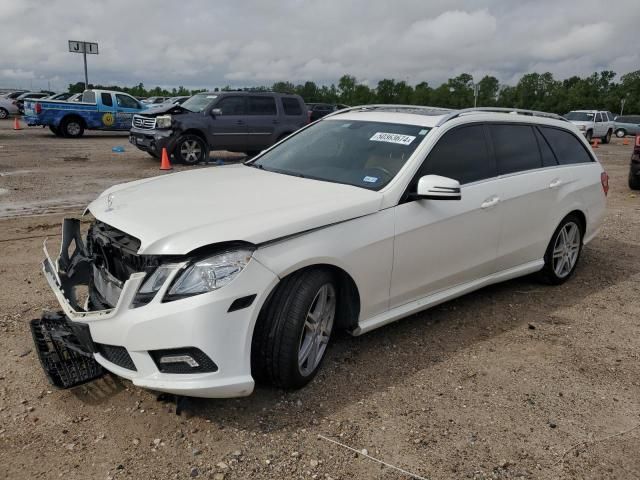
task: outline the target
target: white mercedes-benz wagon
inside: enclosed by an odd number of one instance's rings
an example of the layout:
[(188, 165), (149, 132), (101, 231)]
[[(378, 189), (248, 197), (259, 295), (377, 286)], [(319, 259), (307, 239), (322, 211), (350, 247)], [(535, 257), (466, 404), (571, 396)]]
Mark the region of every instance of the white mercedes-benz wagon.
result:
[[(61, 256), (53, 261), (47, 253), (43, 271), (64, 312), (63, 323), (75, 334), (72, 350), (90, 356), (104, 368), (142, 387), (187, 396), (230, 397), (251, 394), (255, 380), (286, 388), (302, 387), (314, 377), (321, 365), (333, 333), (340, 328), (358, 335), (484, 286), (536, 272), (549, 284), (561, 284), (573, 275), (583, 247), (597, 234), (605, 211), (608, 178), (579, 129), (559, 116), (539, 112), (493, 109), (448, 110), (426, 107), (377, 105), (353, 108), (332, 114), (300, 130), (244, 164), (199, 169), (112, 186), (87, 207), (95, 219), (83, 240), (78, 219), (64, 220)], [(42, 323), (34, 333), (37, 342), (54, 328)], [(85, 302), (75, 292), (89, 289)]]

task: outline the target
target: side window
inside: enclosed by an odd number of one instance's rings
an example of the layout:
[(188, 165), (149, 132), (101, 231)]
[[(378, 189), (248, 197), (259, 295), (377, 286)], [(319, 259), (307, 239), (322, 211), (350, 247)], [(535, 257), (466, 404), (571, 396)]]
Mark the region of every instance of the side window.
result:
[(239, 96), (228, 96), (219, 100), (215, 107), (221, 110), (223, 115), (246, 115), (245, 97)]
[(545, 139), (537, 128), (534, 128), (535, 135), (539, 145), (542, 161), (543, 167), (552, 166), (558, 165), (558, 162), (546, 139)]
[(276, 107), (275, 98), (267, 96), (259, 96), (253, 97), (249, 97), (249, 115), (277, 115), (277, 111)]
[(536, 139), (532, 127), (528, 125), (506, 124), (490, 124), (488, 126), (493, 143), (496, 158), (498, 174), (500, 175), (540, 168), (542, 164)]
[(102, 93), (101, 94), (101, 101), (103, 105), (107, 106), (111, 106), (113, 105), (112, 98), (111, 94), (104, 92)]
[(82, 95), (82, 100), (80, 101), (87, 103), (95, 103), (96, 101), (95, 91), (84, 91)]
[(431, 174), (439, 175), (457, 180), (462, 184), (468, 183), (496, 176), (495, 168), (489, 156), (484, 129), (483, 125), (472, 125), (455, 129), (446, 133), (436, 144), (426, 158), (421, 168), (420, 176)]
[(558, 161), (561, 165), (591, 162), (594, 161), (582, 143), (571, 133), (560, 129), (548, 127), (540, 127), (541, 132), (553, 150)]
[(116, 94), (116, 102), (118, 107), (127, 108), (135, 108), (135, 109), (139, 108), (139, 105), (137, 101), (131, 97), (127, 95), (120, 94)]
[(599, 112), (596, 115), (596, 117), (595, 121), (598, 122), (602, 122), (603, 120), (602, 115), (603, 114)]
[(296, 116), (302, 115), (302, 110), (301, 106), (299, 102), (296, 98), (286, 97), (281, 98), (285, 115), (289, 115)]
[(614, 116), (611, 112), (607, 111), (606, 113), (607, 113), (609, 121), (613, 121), (614, 120)]

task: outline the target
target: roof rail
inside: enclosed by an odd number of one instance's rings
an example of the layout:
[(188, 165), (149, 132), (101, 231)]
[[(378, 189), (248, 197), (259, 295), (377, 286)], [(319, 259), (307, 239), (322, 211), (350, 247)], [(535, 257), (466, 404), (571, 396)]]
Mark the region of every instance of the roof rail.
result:
[(436, 126), (440, 126), (449, 121), (460, 116), (476, 113), (502, 113), (515, 114), (529, 116), (534, 116), (554, 119), (569, 122), (565, 118), (559, 115), (552, 113), (524, 109), (514, 108), (490, 107), (478, 107), (476, 108), (468, 108), (454, 111), (440, 120)]
[(426, 111), (439, 112), (442, 114), (453, 112), (453, 109), (447, 108), (417, 105), (397, 104), (372, 104), (370, 105), (363, 105), (351, 107), (344, 109), (338, 110), (327, 115), (324, 118), (338, 114), (355, 111), (365, 111), (382, 110), (384, 109), (394, 111), (414, 111), (419, 110)]

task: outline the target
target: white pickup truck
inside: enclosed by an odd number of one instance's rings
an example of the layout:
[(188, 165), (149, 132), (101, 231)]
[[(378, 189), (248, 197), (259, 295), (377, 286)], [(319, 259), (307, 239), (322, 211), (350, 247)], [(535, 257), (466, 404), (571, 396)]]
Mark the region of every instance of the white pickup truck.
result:
[(576, 125), (589, 142), (596, 137), (600, 137), (603, 144), (609, 143), (614, 130), (614, 116), (611, 112), (594, 110), (574, 110), (563, 116), (568, 120)]

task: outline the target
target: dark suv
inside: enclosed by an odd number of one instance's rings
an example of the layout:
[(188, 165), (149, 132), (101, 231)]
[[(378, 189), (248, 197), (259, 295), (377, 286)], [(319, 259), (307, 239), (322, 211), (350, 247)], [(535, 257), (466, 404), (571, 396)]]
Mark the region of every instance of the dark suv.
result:
[(208, 92), (194, 95), (181, 105), (167, 104), (134, 115), (130, 132), (130, 143), (158, 158), (165, 147), (177, 162), (193, 164), (206, 160), (210, 150), (222, 150), (245, 152), (251, 156), (275, 143), (308, 123), (308, 115), (307, 108), (300, 96), (267, 92)]

